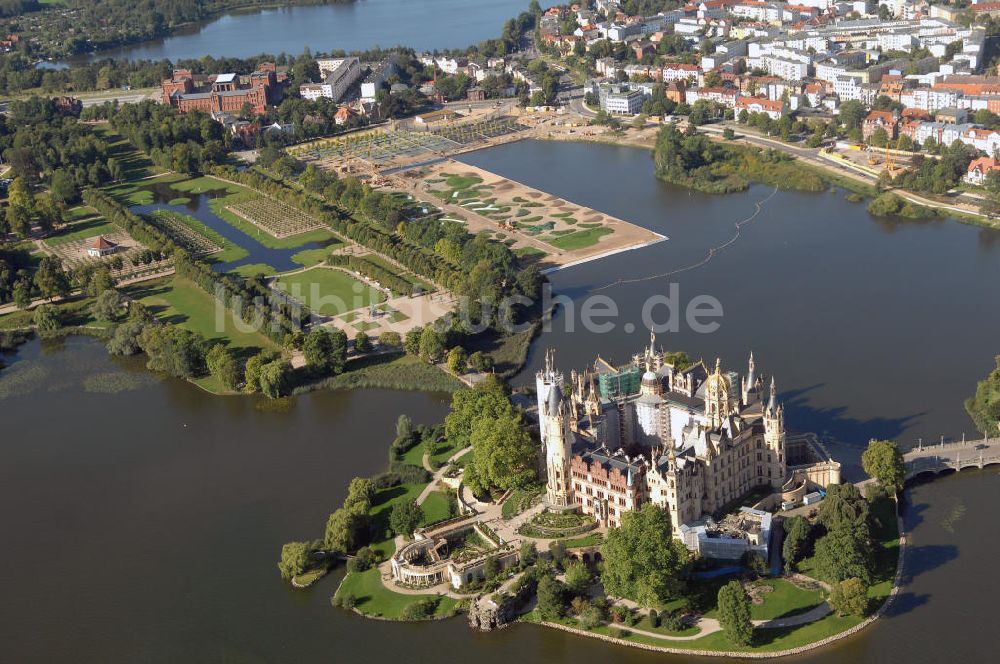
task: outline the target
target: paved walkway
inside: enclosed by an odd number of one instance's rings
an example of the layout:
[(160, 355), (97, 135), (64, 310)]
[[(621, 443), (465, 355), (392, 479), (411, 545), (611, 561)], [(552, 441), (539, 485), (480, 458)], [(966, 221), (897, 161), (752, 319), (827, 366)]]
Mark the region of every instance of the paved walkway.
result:
[(471, 451), (472, 447), (470, 446), (459, 451), (447, 459), (447, 461), (435, 472), (431, 467), (429, 461), (429, 456), (426, 452), (422, 459), (422, 463), (425, 469), (434, 474), (430, 482), (423, 490), (416, 500), (417, 505), (421, 505), (431, 493), (436, 490), (438, 485), (442, 479), (450, 464), (467, 453)]

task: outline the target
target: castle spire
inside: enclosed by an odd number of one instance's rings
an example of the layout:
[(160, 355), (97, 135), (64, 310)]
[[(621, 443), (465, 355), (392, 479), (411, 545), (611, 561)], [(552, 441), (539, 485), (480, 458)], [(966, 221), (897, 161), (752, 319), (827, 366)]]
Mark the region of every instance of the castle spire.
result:
[(755, 373), (755, 364), (752, 350), (750, 354), (748, 366), (748, 371), (746, 379), (747, 390), (753, 389), (753, 386), (756, 380)]
[(772, 412), (776, 409), (776, 389), (774, 377), (772, 377), (770, 388), (770, 395), (768, 405), (768, 410)]

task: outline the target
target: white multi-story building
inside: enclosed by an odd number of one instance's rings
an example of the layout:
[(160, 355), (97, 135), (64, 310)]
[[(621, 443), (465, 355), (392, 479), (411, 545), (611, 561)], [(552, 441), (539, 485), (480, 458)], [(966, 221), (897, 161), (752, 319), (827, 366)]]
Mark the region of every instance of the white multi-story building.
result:
[(959, 93), (954, 90), (920, 87), (903, 91), (900, 96), (900, 101), (905, 107), (922, 109), (932, 113), (940, 109), (958, 106)]
[(338, 101), (342, 98), (361, 75), (360, 61), (356, 56), (347, 58), (327, 59), (317, 60), (322, 82), (317, 84), (304, 84), (299, 87), (300, 93), (303, 98), (313, 100), (323, 97)]
[(808, 63), (769, 55), (768, 55), (749, 61), (750, 67), (763, 69), (771, 75), (776, 76), (788, 80), (800, 80), (807, 77), (809, 73), (809, 67)]
[(929, 138), (933, 138), (939, 145), (950, 145), (955, 141), (960, 139), (974, 126), (969, 124), (956, 124), (937, 122), (921, 122), (916, 129), (914, 137), (914, 141), (921, 144)]
[(677, 81), (688, 81), (692, 80), (697, 81), (700, 79), (703, 70), (698, 65), (676, 63), (665, 65), (662, 70), (662, 79), (664, 82)]

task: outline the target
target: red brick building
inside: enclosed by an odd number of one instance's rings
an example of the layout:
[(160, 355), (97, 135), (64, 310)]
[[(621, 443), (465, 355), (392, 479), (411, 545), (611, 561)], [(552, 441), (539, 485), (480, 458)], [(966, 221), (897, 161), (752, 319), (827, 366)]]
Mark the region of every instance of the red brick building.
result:
[(889, 111), (871, 111), (862, 123), (862, 135), (866, 141), (880, 128), (884, 129), (890, 139), (895, 138), (898, 121), (895, 115)]
[(264, 63), (248, 77), (230, 73), (211, 76), (195, 75), (188, 69), (173, 70), (171, 79), (165, 80), (161, 83), (162, 102), (175, 107), (182, 113), (198, 110), (211, 114), (225, 112), (240, 113), (247, 104), (253, 114), (264, 114), (278, 87), (278, 76), (273, 63)]

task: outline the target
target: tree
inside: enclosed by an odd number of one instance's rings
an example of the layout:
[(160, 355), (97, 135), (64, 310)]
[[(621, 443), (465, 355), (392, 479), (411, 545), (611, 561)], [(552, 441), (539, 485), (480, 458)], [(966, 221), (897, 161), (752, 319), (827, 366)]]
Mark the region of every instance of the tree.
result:
[(733, 644), (743, 646), (749, 645), (753, 635), (753, 624), (751, 619), (750, 600), (741, 582), (732, 579), (718, 591), (717, 602), (719, 621), (725, 634)]
[(575, 595), (584, 595), (590, 585), (591, 579), (591, 575), (590, 571), (585, 564), (579, 561), (574, 561), (565, 566), (565, 583), (569, 592)]
[(306, 542), (293, 541), (282, 545), (281, 556), (278, 566), (282, 579), (287, 580), (299, 575), (304, 571), (308, 563), (310, 544)]
[(37, 307), (33, 314), (33, 322), (41, 336), (45, 337), (54, 333), (61, 327), (61, 321), (58, 311), (51, 305), (42, 304)]
[(858, 578), (848, 578), (832, 586), (828, 602), (831, 608), (841, 616), (849, 615), (864, 616), (869, 606), (868, 589), (864, 581)]
[(262, 394), (271, 399), (279, 398), (286, 395), (288, 391), (288, 374), (290, 373), (291, 367), (289, 363), (283, 360), (275, 360), (261, 367), (258, 379), (259, 387)]
[(41, 259), (39, 266), (34, 276), (34, 284), (44, 298), (63, 297), (69, 293), (69, 281), (59, 258), (54, 256), (47, 256)]
[(905, 478), (905, 467), (902, 456), (895, 442), (886, 440), (871, 440), (862, 457), (863, 470), (871, 477), (875, 479), (894, 495), (899, 493), (902, 489)]
[(828, 531), (841, 530), (849, 531), (858, 539), (866, 542), (870, 540), (870, 531), (868, 523), (869, 513), (869, 504), (854, 484), (828, 485), (828, 494), (821, 504), (818, 518), (820, 523), (826, 527)]
[(71, 175), (66, 171), (62, 169), (58, 169), (53, 172), (50, 182), (50, 192), (53, 199), (58, 202), (67, 205), (74, 203), (79, 199), (79, 193)]
[(847, 129), (854, 129), (859, 128), (862, 120), (866, 114), (863, 104), (857, 100), (847, 100), (842, 103), (838, 113), (840, 121)]
[(26, 310), (30, 307), (32, 301), (31, 294), (31, 281), (26, 277), (17, 280), (13, 288), (12, 295), (12, 299), (17, 309)]
[(368, 524), (368, 515), (345, 507), (341, 507), (331, 514), (328, 520), (323, 541), (324, 548), (329, 551), (343, 553), (348, 553), (357, 549), (362, 543), (362, 535)]
[(246, 363), (245, 368), (244, 391), (248, 393), (252, 393), (260, 391), (260, 377), (263, 366), (271, 362), (275, 359), (276, 355), (272, 352), (265, 350), (249, 358)]
[(424, 516), (422, 510), (415, 500), (408, 500), (397, 503), (393, 508), (391, 512), (389, 521), (390, 527), (395, 534), (409, 537), (420, 523)]
[(107, 322), (113, 322), (121, 316), (123, 303), (121, 295), (115, 289), (108, 289), (98, 295), (92, 307), (92, 312), (94, 316), (98, 321)]
[(432, 325), (427, 325), (421, 332), (419, 343), (419, 353), (420, 357), (429, 362), (435, 362), (440, 359), (444, 351), (444, 344), (440, 334)]
[(609, 594), (632, 599), (645, 606), (664, 603), (678, 594), (683, 586), (682, 577), (688, 561), (688, 554), (683, 544), (671, 537), (671, 523), (669, 514), (657, 505), (646, 503), (638, 510), (622, 514), (621, 525), (609, 531), (603, 548), (604, 566), (602, 581)]
[(340, 330), (331, 330), (315, 327), (305, 337), (303, 341), (303, 353), (308, 364), (320, 371), (326, 373), (338, 374), (343, 371), (346, 361), (347, 338), (345, 333)]
[(806, 544), (807, 545), (811, 529), (808, 521), (804, 517), (797, 516), (784, 520), (785, 539), (783, 544), (782, 553), (786, 569), (790, 571), (795, 569), (795, 563), (802, 558)]
[(398, 347), (402, 345), (402, 340), (400, 334), (397, 332), (391, 331), (381, 332), (378, 338), (379, 347)]
[(358, 331), (355, 337), (354, 344), (355, 351), (359, 353), (369, 353), (372, 349), (371, 338), (363, 331)]
[(525, 539), (521, 543), (519, 553), (519, 562), (523, 569), (534, 565), (538, 558), (538, 554), (535, 542)]
[(468, 362), (468, 357), (466, 351), (460, 346), (455, 346), (449, 351), (447, 361), (449, 370), (456, 374), (460, 375), (466, 373)]
[(206, 354), (206, 365), (210, 374), (215, 378), (227, 389), (231, 391), (236, 390), (241, 380), (239, 363), (234, 353), (223, 344), (219, 343), (212, 346)]
[(404, 343), (404, 349), (407, 354), (415, 356), (420, 356), (420, 344), (422, 336), (422, 328), (418, 327), (415, 327), (406, 332)]
[(509, 412), (496, 419), (479, 418), (472, 429), (470, 440), (473, 448), (471, 464), (474, 468), (474, 476), (479, 480), (481, 488), (494, 487), (503, 490), (527, 486), (537, 478), (537, 455), (535, 445), (520, 414)]
[(407, 414), (402, 414), (397, 418), (396, 431), (396, 438), (400, 440), (409, 439), (413, 432), (413, 424), (411, 419)]
[(562, 583), (550, 575), (546, 575), (539, 581), (537, 589), (537, 608), (543, 619), (550, 620), (557, 619), (563, 616), (565, 611), (565, 604), (564, 599), (565, 593), (565, 589)]
[(344, 507), (357, 510), (366, 513), (368, 512), (375, 495), (376, 489), (374, 482), (370, 479), (359, 477), (354, 477), (350, 482), (348, 488), (348, 494), (344, 502)]
[(1000, 430), (1000, 355), (995, 357), (996, 367), (984, 380), (978, 382), (975, 394), (965, 401), (964, 405), (968, 414), (972, 419), (977, 429), (986, 436), (995, 436)]
[(469, 360), (469, 365), (476, 371), (485, 373), (490, 371), (493, 367), (493, 360), (491, 356), (478, 350), (470, 355)]
[(822, 579), (832, 583), (855, 577), (869, 583), (871, 576), (870, 548), (867, 542), (861, 540), (849, 529), (831, 530), (816, 542), (815, 549), (815, 565)]

